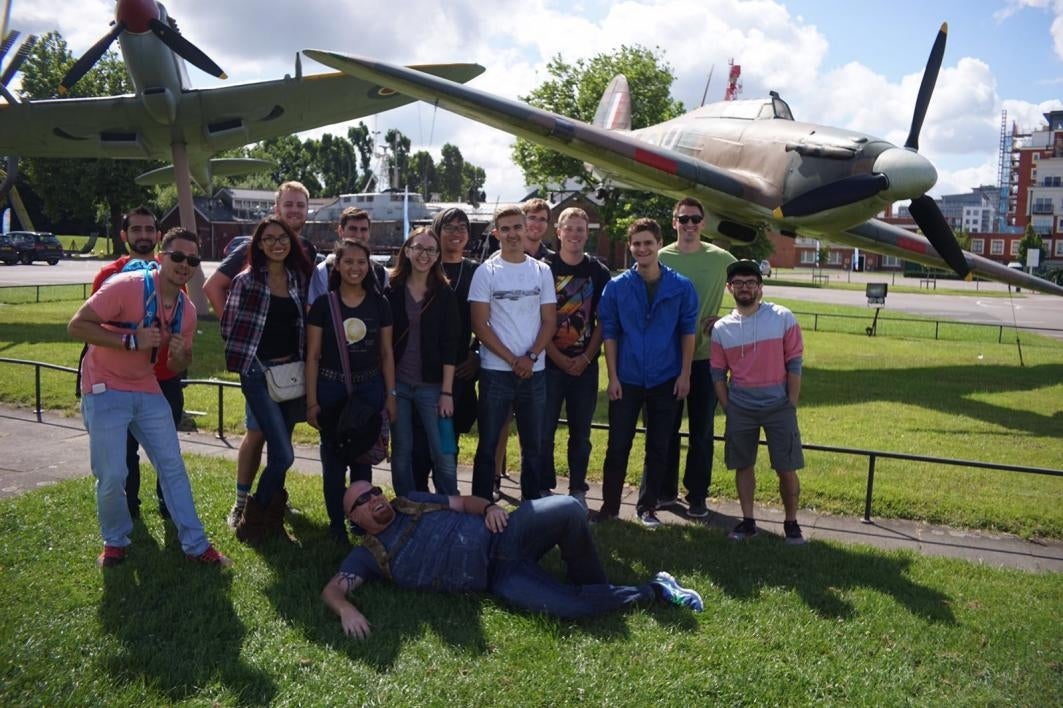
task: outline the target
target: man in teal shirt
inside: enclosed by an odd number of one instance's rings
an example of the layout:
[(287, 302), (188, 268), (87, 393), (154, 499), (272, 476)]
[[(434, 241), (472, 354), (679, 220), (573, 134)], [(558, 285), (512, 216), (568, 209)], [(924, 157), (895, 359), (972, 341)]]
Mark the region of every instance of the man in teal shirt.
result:
[[(673, 226), (677, 234), (677, 241), (661, 249), (659, 253), (659, 261), (691, 280), (698, 295), (699, 312), (694, 355), (691, 371), (690, 390), (687, 400), (689, 443), (683, 482), (687, 491), (688, 515), (695, 518), (708, 516), (706, 501), (711, 480), (713, 461), (713, 422), (717, 401), (710, 374), (710, 335), (718, 314), (725, 289), (727, 267), (736, 260), (728, 251), (702, 241), (701, 234), (704, 222), (704, 208), (697, 199), (687, 197), (677, 202), (673, 210)], [(679, 429), (683, 418), (683, 400), (680, 400), (660, 491), (661, 505), (678, 498), (680, 443)]]

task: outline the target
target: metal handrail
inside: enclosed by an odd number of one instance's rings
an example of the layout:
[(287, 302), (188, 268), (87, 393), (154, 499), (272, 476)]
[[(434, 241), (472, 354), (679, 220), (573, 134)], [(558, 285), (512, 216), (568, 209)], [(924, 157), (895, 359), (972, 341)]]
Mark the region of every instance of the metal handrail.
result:
[[(1063, 477), (1063, 470), (1057, 469), (995, 463), (886, 451), (802, 443), (802, 449), (864, 457), (868, 457), (868, 468), (863, 523), (871, 523), (871, 515), (876, 462), (879, 458), (913, 461), (954, 466)], [(33, 366), (35, 370), (35, 412), (38, 423), (43, 422), (41, 401), (40, 370), (46, 369), (77, 374), (76, 368), (29, 360), (0, 357), (0, 363), (6, 363)], [(187, 385), (207, 385), (216, 386), (218, 390), (218, 423), (216, 434), (221, 439), (225, 439), (223, 424), (224, 416), (224, 388), (240, 388), (240, 383), (215, 379), (188, 379), (183, 382)], [(592, 423), (592, 429), (609, 431), (608, 425), (601, 423)], [(680, 430), (680, 437), (689, 438), (689, 433)], [(636, 432), (645, 434), (646, 428), (637, 427)], [(722, 435), (714, 435), (716, 441), (725, 441)], [(758, 445), (766, 446), (768, 442), (761, 440)], [(558, 424), (567, 424), (567, 420), (562, 418)]]

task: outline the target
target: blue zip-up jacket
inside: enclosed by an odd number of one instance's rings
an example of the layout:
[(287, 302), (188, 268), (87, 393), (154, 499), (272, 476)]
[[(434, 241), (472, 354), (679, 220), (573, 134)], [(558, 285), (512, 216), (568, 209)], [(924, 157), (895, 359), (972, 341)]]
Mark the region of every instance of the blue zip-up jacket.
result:
[(691, 281), (674, 270), (661, 263), (661, 277), (652, 306), (649, 305), (647, 287), (635, 266), (614, 278), (606, 285), (599, 304), (598, 317), (602, 325), (603, 340), (617, 341), (617, 375), (622, 383), (648, 388), (659, 385), (680, 374), (682, 366), (681, 337), (696, 334), (698, 311), (698, 297)]

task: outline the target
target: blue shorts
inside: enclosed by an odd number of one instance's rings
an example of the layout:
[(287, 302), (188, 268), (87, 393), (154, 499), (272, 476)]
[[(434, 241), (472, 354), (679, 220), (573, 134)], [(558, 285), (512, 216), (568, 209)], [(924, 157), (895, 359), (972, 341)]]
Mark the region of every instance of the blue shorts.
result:
[(795, 407), (788, 401), (783, 404), (762, 410), (748, 409), (729, 404), (726, 411), (725, 450), (725, 462), (728, 469), (741, 469), (753, 467), (756, 462), (760, 429), (764, 429), (772, 468), (777, 471), (794, 471), (804, 467), (804, 460)]

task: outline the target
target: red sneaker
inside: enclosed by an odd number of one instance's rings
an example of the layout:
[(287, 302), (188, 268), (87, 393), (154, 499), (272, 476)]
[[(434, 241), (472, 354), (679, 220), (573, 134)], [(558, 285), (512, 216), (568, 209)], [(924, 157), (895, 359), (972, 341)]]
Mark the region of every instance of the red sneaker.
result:
[(216, 565), (223, 568), (229, 567), (233, 564), (232, 560), (218, 551), (210, 544), (205, 551), (197, 556), (187, 555), (189, 559), (195, 562), (208, 565)]
[(103, 568), (116, 566), (122, 563), (126, 558), (126, 547), (105, 546), (103, 551), (99, 555), (97, 559), (97, 566)]

